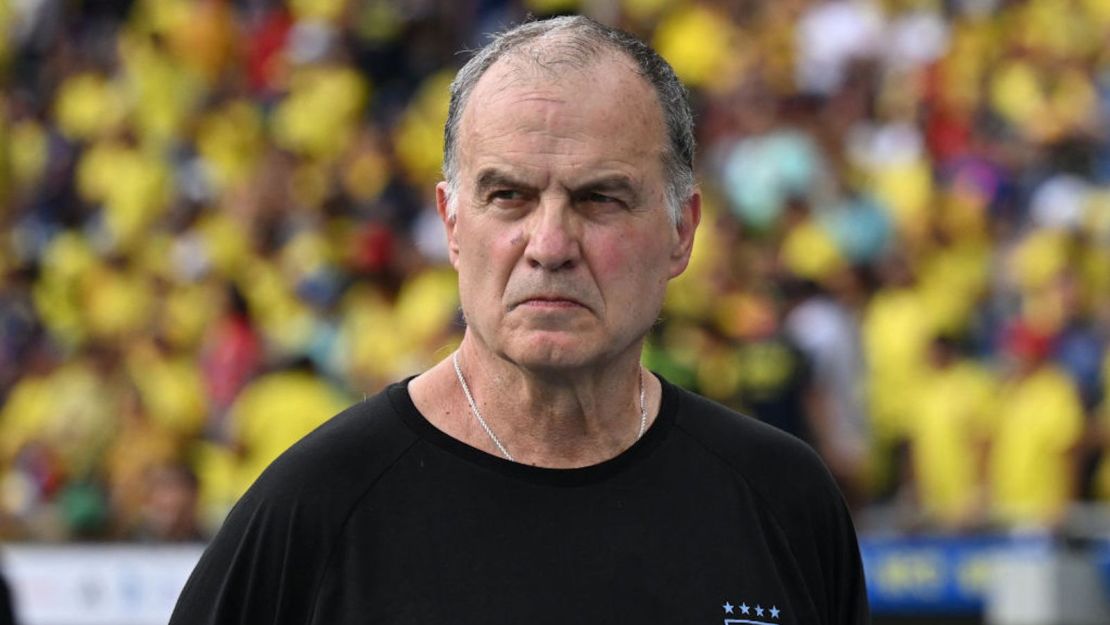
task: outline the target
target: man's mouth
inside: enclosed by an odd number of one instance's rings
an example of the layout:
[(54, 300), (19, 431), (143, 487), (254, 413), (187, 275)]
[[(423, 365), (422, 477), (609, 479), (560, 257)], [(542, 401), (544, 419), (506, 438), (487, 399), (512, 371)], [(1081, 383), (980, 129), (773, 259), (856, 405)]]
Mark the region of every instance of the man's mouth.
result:
[(519, 302), (515, 307), (526, 306), (531, 308), (550, 309), (555, 310), (562, 309), (585, 308), (584, 304), (572, 298), (554, 295), (541, 295), (527, 298)]

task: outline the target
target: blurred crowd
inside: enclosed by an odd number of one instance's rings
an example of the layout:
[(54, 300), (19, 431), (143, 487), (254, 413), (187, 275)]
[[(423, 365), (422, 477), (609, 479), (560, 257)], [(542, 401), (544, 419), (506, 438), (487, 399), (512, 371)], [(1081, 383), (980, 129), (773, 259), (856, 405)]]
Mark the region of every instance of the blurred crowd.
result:
[(449, 80), (488, 33), (531, 16), (580, 11), (651, 40), (690, 88), (698, 121), (699, 169), (706, 209), (689, 272), (674, 282), (645, 354), (648, 365), (671, 380), (803, 437), (823, 456), (866, 529), (872, 517), (888, 528), (959, 530), (1058, 527), (1073, 502), (1110, 498), (1110, 462), (1103, 462), (1110, 412), (1110, 0), (87, 0), (0, 2), (0, 441), (0, 540), (203, 540), (270, 459), (343, 407), (448, 355), (462, 334), (455, 283), (434, 205)]

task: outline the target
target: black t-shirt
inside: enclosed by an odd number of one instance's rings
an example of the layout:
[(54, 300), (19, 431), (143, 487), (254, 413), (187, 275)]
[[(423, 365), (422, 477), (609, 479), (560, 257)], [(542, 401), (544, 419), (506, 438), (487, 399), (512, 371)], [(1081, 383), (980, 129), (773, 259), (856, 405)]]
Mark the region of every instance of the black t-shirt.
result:
[(0, 574), (0, 625), (14, 625), (15, 620), (11, 594), (6, 580), (2, 574)]
[(514, 463), (469, 447), (438, 430), (418, 412), (401, 382), (343, 412), (287, 451), (265, 471), (234, 509), (195, 569), (178, 603), (170, 625), (351, 624), (750, 624), (851, 624), (868, 622), (865, 587), (854, 529), (834, 483), (812, 450), (800, 441), (664, 381), (660, 415), (638, 443), (611, 460), (580, 469), (546, 469)]

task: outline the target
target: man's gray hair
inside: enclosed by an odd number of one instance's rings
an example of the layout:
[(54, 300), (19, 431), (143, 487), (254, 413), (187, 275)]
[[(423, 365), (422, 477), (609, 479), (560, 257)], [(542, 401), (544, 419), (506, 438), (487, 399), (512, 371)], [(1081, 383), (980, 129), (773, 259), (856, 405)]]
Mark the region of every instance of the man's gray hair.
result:
[[(443, 175), (447, 184), (448, 211), (453, 214), (457, 198), (458, 170), (458, 136), (461, 117), (471, 92), (484, 74), (494, 63), (508, 55), (524, 51), (532, 53), (524, 57), (543, 67), (564, 63), (574, 66), (585, 66), (608, 51), (621, 52), (633, 61), (640, 75), (653, 87), (661, 106), (668, 139), (663, 162), (666, 185), (666, 199), (672, 221), (679, 224), (683, 206), (694, 191), (695, 183), (693, 169), (695, 146), (692, 115), (687, 92), (669, 64), (647, 44), (632, 35), (581, 16), (568, 16), (524, 23), (497, 35), (462, 67), (451, 84), (449, 111), (444, 133)], [(526, 49), (526, 44), (548, 40), (554, 45)]]

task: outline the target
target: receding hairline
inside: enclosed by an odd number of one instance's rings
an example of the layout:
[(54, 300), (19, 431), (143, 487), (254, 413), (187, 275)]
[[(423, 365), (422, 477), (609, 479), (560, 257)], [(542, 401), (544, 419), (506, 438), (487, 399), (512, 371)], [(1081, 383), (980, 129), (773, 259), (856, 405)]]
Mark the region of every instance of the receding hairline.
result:
[[(664, 109), (657, 92), (631, 57), (624, 51), (614, 47), (600, 51), (592, 58), (573, 61), (565, 68), (555, 66), (564, 64), (560, 58), (545, 64), (536, 64), (533, 56), (516, 54), (516, 49), (508, 51), (489, 66), (476, 81), (470, 90), (459, 114), (459, 136), (463, 135), (467, 118), (474, 114), (474, 103), (481, 104), (481, 96), (485, 97), (517, 87), (545, 83), (558, 84), (572, 78), (571, 74), (587, 77), (599, 68), (610, 62), (623, 68), (642, 92), (642, 96), (652, 103), (660, 133), (661, 148), (666, 150), (668, 146), (668, 135)], [(491, 84), (490, 80), (501, 80), (500, 84)], [(462, 144), (456, 144), (457, 150)]]
[(507, 49), (485, 68), (469, 90), (460, 113), (465, 113), (474, 94), (488, 77), (499, 70), (511, 77), (518, 77), (521, 82), (545, 78), (557, 82), (563, 80), (570, 74), (577, 73), (584, 75), (609, 61), (627, 69), (629, 75), (635, 76), (657, 104), (662, 115), (663, 107), (658, 92), (633, 56), (614, 42), (593, 39), (575, 31), (552, 30)]
[(592, 33), (577, 31), (565, 26), (548, 30), (505, 49), (486, 69), (486, 73), (501, 62), (521, 60), (528, 62), (524, 66), (533, 69), (549, 70), (551, 74), (557, 76), (567, 69), (585, 69), (608, 58), (624, 60), (635, 73), (643, 75), (630, 53), (615, 42), (606, 40)]

